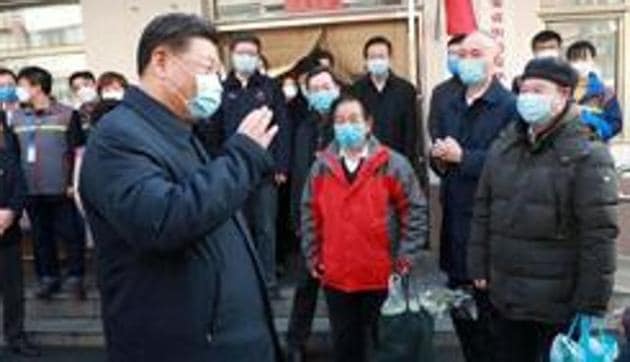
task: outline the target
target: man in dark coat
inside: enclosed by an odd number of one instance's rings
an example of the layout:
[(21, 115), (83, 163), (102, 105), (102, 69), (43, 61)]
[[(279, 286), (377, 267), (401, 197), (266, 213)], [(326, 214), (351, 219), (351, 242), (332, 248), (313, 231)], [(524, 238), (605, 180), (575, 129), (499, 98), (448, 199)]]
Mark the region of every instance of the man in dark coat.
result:
[(39, 355), (39, 351), (28, 341), (24, 332), (25, 302), (24, 304), (23, 288), (22, 253), (21, 246), (22, 236), (19, 223), (23, 210), (26, 196), (26, 187), (20, 161), (19, 145), (17, 138), (7, 125), (5, 112), (0, 110), (0, 295), (2, 295), (4, 321), (3, 325), (4, 337), (10, 352), (16, 354), (28, 357), (34, 357)]
[(231, 54), (232, 70), (223, 84), (225, 90), (220, 112), (214, 119), (220, 130), (221, 144), (236, 132), (243, 117), (253, 110), (265, 106), (270, 108), (274, 114), (273, 123), (279, 127), (278, 135), (270, 147), (275, 163), (274, 173), (268, 175), (252, 193), (246, 204), (244, 214), (252, 231), (255, 245), (259, 253), (263, 265), (267, 286), (275, 297), (280, 297), (276, 274), (276, 220), (278, 209), (278, 186), (284, 185), (288, 180), (290, 157), (290, 124), (287, 117), (285, 98), (276, 82), (258, 70), (262, 51), (262, 43), (256, 36), (249, 34), (240, 34), (231, 41)]
[(452, 76), (434, 87), (431, 95), (428, 119), (428, 130), (433, 140), (434, 136), (438, 132), (437, 128), (439, 123), (439, 115), (448, 110), (442, 109), (449, 104), (442, 99), (451, 99), (453, 95), (462, 92), (464, 86), (458, 76), (458, 67), (459, 59), (458, 52), (462, 43), (466, 36), (462, 34), (453, 36), (448, 42), (447, 59), (447, 67)]
[[(439, 105), (442, 111), (436, 114), (437, 120), (434, 135), (434, 145), (431, 151), (432, 163), (441, 179), (441, 201), (443, 209), (440, 262), (442, 270), (448, 274), (450, 287), (455, 288), (472, 285), (466, 269), (466, 256), (473, 202), (479, 176), (483, 167), (487, 150), (505, 126), (513, 117), (515, 110), (513, 97), (494, 76), (493, 61), (498, 49), (493, 39), (484, 33), (473, 33), (464, 40), (459, 51), (459, 77), (464, 85), (461, 91), (441, 100), (447, 104)], [(485, 337), (488, 337), (487, 320), (490, 309), (485, 293), (476, 294), (480, 310), (480, 321), (474, 321), (454, 313), (453, 317), (454, 325), (462, 344), (462, 348), (467, 361), (487, 361), (485, 352), (490, 348)]]
[(273, 162), (266, 149), (279, 129), (271, 124), (272, 113), (266, 108), (256, 110), (245, 118), (235, 135), (226, 142), (223, 155), (211, 160), (191, 131), (196, 119), (208, 119), (220, 105), (222, 90), (217, 72), (220, 66), (215, 30), (207, 21), (194, 15), (170, 14), (156, 17), (143, 32), (138, 48), (138, 69), (141, 87), (130, 88), (119, 106), (104, 117), (90, 139), (81, 171), (80, 191), (94, 236), (97, 249), (100, 291), (102, 295), (104, 330), (110, 362), (161, 361), (165, 362), (250, 361), (274, 362), (280, 355), (262, 271), (248, 231), (239, 212), (248, 195), (267, 173), (272, 172)]
[(393, 46), (389, 40), (381, 36), (377, 36), (368, 40), (364, 46), (363, 53), (368, 73), (353, 84), (351, 90), (365, 105), (374, 118), (373, 133), (384, 144), (407, 157), (415, 168), (418, 163), (418, 143), (420, 136), (417, 116), (416, 97), (415, 87), (411, 83), (395, 74), (391, 68), (391, 61)]
[(612, 293), (615, 268), (615, 239), (618, 234), (617, 213), (617, 186), (614, 162), (606, 146), (600, 142), (591, 142), (583, 131), (579, 107), (570, 99), (578, 77), (567, 62), (553, 58), (532, 60), (526, 67), (517, 104), (519, 115), (489, 151), (477, 194), (469, 247), (469, 272), (477, 288), (489, 291), (492, 304), (497, 310), (492, 320), (493, 342), (496, 362), (525, 362), (546, 360), (554, 337), (565, 329), (576, 314), (604, 315)]
[[(310, 111), (295, 126), (295, 136), (296, 140), (292, 154), (293, 167), (291, 173), (292, 184), (291, 195), (291, 221), (296, 230), (300, 230), (300, 204), (304, 189), (312, 166), (319, 152), (324, 151), (334, 137), (334, 129), (329, 115), (332, 104), (338, 97), (341, 87), (330, 69), (326, 67), (317, 67), (309, 72), (306, 79)], [(305, 347), (308, 339), (315, 314), (320, 286), (319, 280), (312, 275), (308, 269), (305, 258), (301, 255), (300, 260), (301, 264), (296, 291), (294, 297), (287, 336), (288, 352), (288, 362), (297, 362), (305, 360)]]

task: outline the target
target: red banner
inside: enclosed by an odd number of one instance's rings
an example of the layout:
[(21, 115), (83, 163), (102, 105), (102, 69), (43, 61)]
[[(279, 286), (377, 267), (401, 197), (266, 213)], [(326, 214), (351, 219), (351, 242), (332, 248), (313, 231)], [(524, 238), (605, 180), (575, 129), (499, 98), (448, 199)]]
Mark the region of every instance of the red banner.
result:
[(286, 11), (291, 12), (303, 12), (312, 11), (331, 10), (340, 9), (342, 6), (342, 0), (285, 0), (285, 7)]
[(471, 0), (445, 0), (447, 23), (447, 32), (449, 35), (462, 34), (467, 34), (476, 30), (477, 28), (477, 23)]

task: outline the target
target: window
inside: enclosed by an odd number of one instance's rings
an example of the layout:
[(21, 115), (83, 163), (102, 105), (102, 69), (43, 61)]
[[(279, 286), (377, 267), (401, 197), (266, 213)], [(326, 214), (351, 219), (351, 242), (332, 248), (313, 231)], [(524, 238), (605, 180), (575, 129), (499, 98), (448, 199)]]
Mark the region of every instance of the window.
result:
[(615, 20), (574, 20), (570, 21), (549, 22), (547, 27), (562, 34), (566, 50), (573, 42), (580, 40), (587, 40), (592, 42), (595, 46), (597, 50), (597, 56), (596, 63), (600, 67), (604, 82), (608, 85), (616, 88), (618, 76), (617, 71), (619, 29), (619, 21)]
[(215, 0), (215, 12), (217, 20), (237, 20), (241, 19), (254, 20), (284, 16), (290, 16), (311, 15), (319, 13), (324, 13), (347, 10), (355, 10), (381, 8), (401, 6), (407, 3), (407, 0)]

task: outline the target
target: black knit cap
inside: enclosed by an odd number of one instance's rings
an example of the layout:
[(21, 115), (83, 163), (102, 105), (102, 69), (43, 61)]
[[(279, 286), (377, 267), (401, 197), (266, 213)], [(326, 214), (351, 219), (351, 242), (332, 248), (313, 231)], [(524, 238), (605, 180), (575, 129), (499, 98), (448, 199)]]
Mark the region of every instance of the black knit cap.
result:
[(523, 80), (530, 78), (539, 78), (551, 81), (565, 87), (575, 88), (578, 81), (578, 74), (569, 63), (561, 59), (553, 57), (546, 57), (542, 58), (536, 58), (530, 61), (526, 66), (523, 76)]

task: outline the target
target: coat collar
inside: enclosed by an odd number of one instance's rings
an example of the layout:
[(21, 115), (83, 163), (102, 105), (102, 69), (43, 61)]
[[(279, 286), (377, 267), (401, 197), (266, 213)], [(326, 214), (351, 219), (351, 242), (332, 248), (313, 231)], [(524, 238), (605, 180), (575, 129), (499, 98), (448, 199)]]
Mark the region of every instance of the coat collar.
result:
[[(243, 88), (241, 81), (237, 77), (233, 69), (228, 75), (224, 83), (224, 88), (227, 90), (234, 90)], [(248, 81), (247, 88), (257, 87), (263, 84), (265, 76), (259, 73), (259, 71), (255, 71), (250, 77)]]
[(540, 153), (550, 148), (554, 149), (562, 163), (587, 155), (590, 151), (590, 143), (586, 137), (582, 136), (582, 124), (579, 107), (575, 103), (571, 103), (562, 117), (546, 136), (540, 141), (536, 148), (530, 144), (528, 137), (528, 131), (529, 127), (520, 117), (508, 127), (498, 142), (498, 146), (501, 152), (505, 152), (509, 149), (518, 144), (528, 148), (532, 153)]
[(368, 143), (368, 155), (363, 164), (355, 181), (352, 185), (349, 184), (345, 175), (342, 164), (339, 147), (337, 142), (333, 141), (326, 151), (322, 152), (323, 161), (337, 179), (345, 185), (350, 186), (352, 190), (358, 188), (369, 176), (373, 175), (374, 171), (388, 161), (390, 157), (390, 153), (388, 149), (381, 144), (374, 136), (370, 136)]
[(125, 95), (121, 103), (130, 108), (139, 115), (145, 121), (155, 128), (166, 137), (176, 142), (181, 147), (190, 145), (190, 141), (192, 134), (192, 127), (184, 122), (164, 105), (155, 99), (138, 87), (132, 86), (125, 92)]

